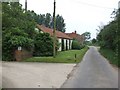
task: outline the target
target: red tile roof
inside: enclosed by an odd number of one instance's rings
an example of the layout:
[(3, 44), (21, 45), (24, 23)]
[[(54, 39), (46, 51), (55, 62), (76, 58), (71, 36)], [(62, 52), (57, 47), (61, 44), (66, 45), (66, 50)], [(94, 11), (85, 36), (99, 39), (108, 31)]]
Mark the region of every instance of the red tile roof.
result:
[[(52, 37), (53, 35), (53, 29), (48, 28), (43, 25), (38, 25), (37, 23), (37, 27), (42, 31), (46, 33), (49, 33)], [(71, 39), (73, 39), (64, 33), (56, 30), (56, 37), (58, 38)]]
[(65, 34), (72, 38), (77, 40), (81, 43), (85, 42), (84, 41), (84, 36), (82, 35), (76, 34), (76, 32), (71, 32), (73, 33), (67, 33)]
[(78, 35), (79, 34), (73, 33), (67, 33), (65, 34), (72, 38), (76, 38)]

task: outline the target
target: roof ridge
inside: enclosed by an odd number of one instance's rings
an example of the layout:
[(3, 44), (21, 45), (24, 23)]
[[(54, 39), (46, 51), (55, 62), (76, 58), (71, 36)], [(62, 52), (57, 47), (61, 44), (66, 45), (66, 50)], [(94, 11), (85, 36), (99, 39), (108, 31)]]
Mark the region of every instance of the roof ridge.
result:
[[(41, 25), (37, 24), (37, 27), (42, 30), (42, 31), (50, 34), (51, 35), (53, 35), (53, 29), (50, 28), (45, 26), (46, 25)], [(63, 32), (56, 30), (56, 35), (59, 39), (60, 38), (73, 39), (67, 35)]]

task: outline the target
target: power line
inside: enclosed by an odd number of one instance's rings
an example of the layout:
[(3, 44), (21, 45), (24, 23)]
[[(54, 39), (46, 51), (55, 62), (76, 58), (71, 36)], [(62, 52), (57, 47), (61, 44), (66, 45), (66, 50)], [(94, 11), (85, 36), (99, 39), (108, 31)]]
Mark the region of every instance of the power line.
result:
[[(94, 4), (90, 4), (91, 3), (81, 2), (81, 1), (76, 1), (76, 0), (74, 0), (74, 2), (79, 3), (84, 5), (91, 6), (91, 7), (103, 8), (103, 9), (114, 9), (114, 10), (118, 10), (116, 8), (104, 7), (103, 6), (99, 6)], [(73, 1), (73, 0), (72, 0)]]

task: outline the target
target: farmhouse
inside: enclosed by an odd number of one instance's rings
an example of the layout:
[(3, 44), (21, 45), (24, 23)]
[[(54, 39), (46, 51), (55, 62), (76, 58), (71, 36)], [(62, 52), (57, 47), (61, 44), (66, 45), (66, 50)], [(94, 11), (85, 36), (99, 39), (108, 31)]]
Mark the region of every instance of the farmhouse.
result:
[[(61, 51), (68, 50), (72, 49), (72, 38), (67, 35), (64, 33), (57, 30), (56, 31), (56, 36), (58, 41), (60, 45), (58, 51)], [(53, 29), (46, 27), (43, 25), (38, 25), (37, 23), (37, 28), (34, 30), (40, 30), (41, 33), (49, 33), (52, 38), (53, 36)]]

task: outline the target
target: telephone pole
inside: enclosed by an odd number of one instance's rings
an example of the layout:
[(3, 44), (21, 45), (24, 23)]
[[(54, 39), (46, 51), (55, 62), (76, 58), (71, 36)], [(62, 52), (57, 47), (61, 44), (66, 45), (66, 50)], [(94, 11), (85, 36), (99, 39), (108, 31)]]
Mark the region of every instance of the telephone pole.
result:
[(56, 55), (56, 23), (55, 14), (56, 4), (55, 0), (54, 1), (54, 5), (53, 18), (53, 55), (54, 59)]
[(27, 0), (25, 0), (25, 11), (27, 11)]
[(120, 9), (120, 0), (118, 3), (118, 9)]
[(118, 14), (120, 14), (120, 0), (118, 3)]

